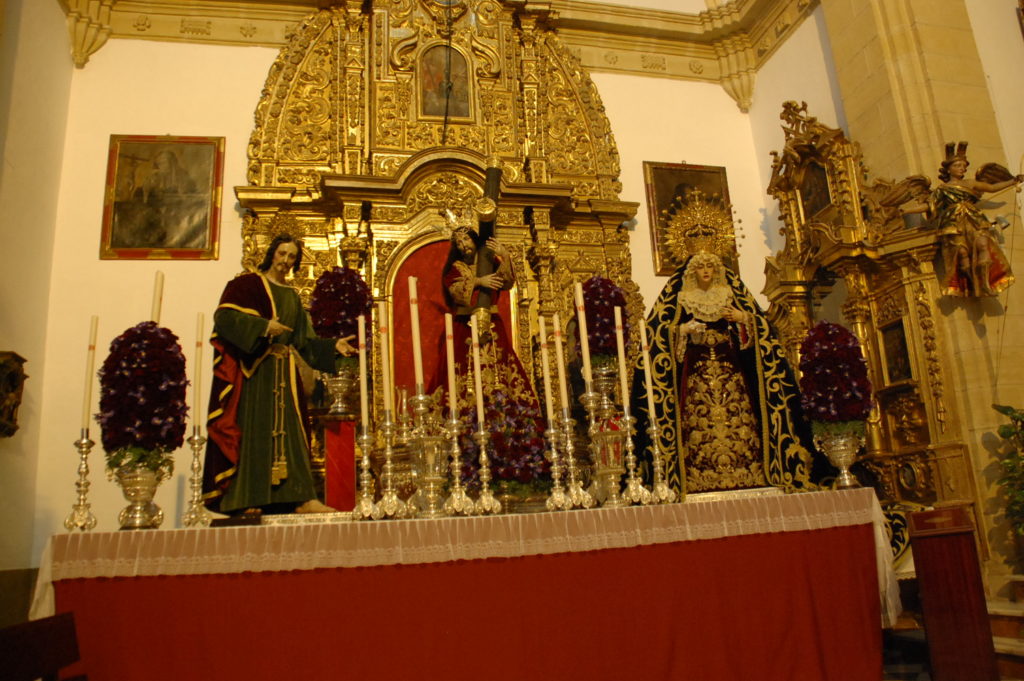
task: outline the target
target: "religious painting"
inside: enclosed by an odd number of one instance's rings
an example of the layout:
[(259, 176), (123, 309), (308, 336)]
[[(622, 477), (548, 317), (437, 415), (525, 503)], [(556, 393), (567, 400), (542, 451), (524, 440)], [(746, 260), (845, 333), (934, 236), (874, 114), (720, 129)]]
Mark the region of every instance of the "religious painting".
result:
[(800, 184), (799, 191), (804, 220), (809, 220), (831, 205), (832, 200), (828, 184), (827, 170), (816, 162), (812, 161), (805, 166)]
[(902, 319), (882, 328), (881, 333), (887, 379), (888, 385), (913, 378), (908, 347)]
[(436, 45), (423, 51), (419, 64), (419, 75), (420, 111), (422, 116), (434, 117), (465, 118), (470, 117), (470, 88), (466, 58), (457, 50), (445, 45)]
[[(725, 167), (716, 166), (654, 162), (645, 161), (643, 165), (653, 254), (656, 275), (668, 275), (683, 265), (672, 243), (673, 236), (670, 232), (670, 219), (697, 191), (705, 202), (709, 216), (721, 223), (715, 229), (733, 234), (731, 208)], [(735, 257), (725, 259), (728, 265), (735, 267)]]
[(111, 135), (109, 148), (100, 255), (101, 259), (218, 259), (224, 149), (224, 137), (191, 137)]

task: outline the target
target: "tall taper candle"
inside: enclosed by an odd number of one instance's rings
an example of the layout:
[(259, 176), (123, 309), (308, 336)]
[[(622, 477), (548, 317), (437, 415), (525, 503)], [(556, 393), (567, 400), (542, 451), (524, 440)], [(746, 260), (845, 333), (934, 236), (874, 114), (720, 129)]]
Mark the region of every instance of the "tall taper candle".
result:
[(541, 353), (543, 386), (545, 397), (546, 416), (549, 428), (554, 428), (553, 409), (553, 403), (549, 375), (549, 359), (546, 326), (546, 321), (543, 316), (539, 316), (540, 345)]
[(480, 362), (479, 341), (476, 316), (471, 316), (470, 320), (472, 339), (472, 350), (476, 399), (476, 407), (478, 424), (482, 427), (484, 423), (484, 411)]
[(617, 305), (614, 309), (614, 316), (619, 368), (620, 386), (622, 394), (622, 401), (624, 416), (630, 417), (630, 410), (625, 354), (624, 332), (622, 318), (622, 308)]
[(163, 272), (158, 270), (155, 275), (153, 295), (151, 311), (151, 319), (159, 325), (162, 303), (162, 299), (164, 280), (164, 276)]
[(422, 359), (420, 340), (420, 332), (418, 308), (418, 302), (417, 281), (416, 277), (409, 276), (408, 280), (410, 312), (412, 335), (415, 387), (417, 395), (422, 394), (424, 385)]
[(647, 397), (648, 417), (651, 423), (654, 423), (655, 416), (650, 357), (650, 352), (646, 330), (646, 322), (641, 322), (640, 328), (644, 368), (645, 372), (645, 384)]
[(202, 364), (203, 348), (204, 314), (200, 312), (197, 315), (197, 324), (195, 350), (194, 358), (193, 387), (192, 415), (193, 425), (198, 425), (202, 423), (202, 402), (203, 398), (201, 385), (202, 381)]
[(446, 347), (448, 390), (450, 417), (452, 419), (458, 419), (457, 404), (457, 396), (456, 392), (457, 388), (455, 368), (454, 349), (453, 316), (449, 313), (445, 313), (445, 327)]
[(388, 341), (389, 336), (386, 304), (383, 300), (378, 303), (378, 329), (381, 349), (380, 356), (382, 367), (382, 384), (384, 407), (386, 412), (392, 412), (392, 390), (390, 373)]
[(369, 419), (366, 351), (366, 319), (365, 315), (360, 315), (357, 320), (357, 336), (359, 359), (359, 375), (361, 418), (361, 427), (364, 433), (368, 433), (370, 428)]
[(578, 322), (578, 332), (581, 349), (583, 373), (587, 390), (590, 390), (592, 379), (588, 332), (587, 328), (586, 315), (583, 293), (582, 284), (578, 282), (575, 285), (575, 299)]
[(92, 315), (90, 323), (89, 339), (87, 349), (87, 356), (81, 428), (83, 431), (88, 430), (90, 421), (91, 393), (92, 384), (98, 323), (98, 316)]
[(568, 400), (567, 386), (565, 372), (565, 364), (562, 337), (562, 327), (559, 314), (555, 312), (554, 319), (554, 334), (556, 353), (556, 361), (558, 372), (561, 407), (564, 413), (568, 413), (571, 409)]

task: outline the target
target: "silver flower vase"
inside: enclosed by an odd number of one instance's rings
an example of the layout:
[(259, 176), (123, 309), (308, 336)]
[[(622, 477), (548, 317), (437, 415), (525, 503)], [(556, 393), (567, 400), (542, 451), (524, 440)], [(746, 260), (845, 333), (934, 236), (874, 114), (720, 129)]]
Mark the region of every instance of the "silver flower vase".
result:
[(814, 435), (815, 446), (827, 456), (829, 460), (839, 471), (835, 484), (835, 489), (846, 489), (860, 487), (860, 485), (848, 468), (856, 461), (856, 456), (865, 443), (865, 437), (855, 430), (843, 430), (839, 431), (827, 431)]
[(353, 390), (357, 383), (358, 375), (358, 369), (347, 365), (342, 367), (333, 375), (326, 377), (325, 382), (333, 401), (329, 410), (330, 415), (338, 415), (351, 416), (355, 414), (355, 409), (352, 398)]
[(118, 519), (122, 529), (154, 529), (160, 526), (164, 517), (163, 511), (153, 501), (158, 486), (167, 476), (167, 472), (163, 469), (156, 471), (144, 466), (131, 465), (117, 468), (113, 475), (121, 487), (124, 497), (131, 503), (119, 513)]

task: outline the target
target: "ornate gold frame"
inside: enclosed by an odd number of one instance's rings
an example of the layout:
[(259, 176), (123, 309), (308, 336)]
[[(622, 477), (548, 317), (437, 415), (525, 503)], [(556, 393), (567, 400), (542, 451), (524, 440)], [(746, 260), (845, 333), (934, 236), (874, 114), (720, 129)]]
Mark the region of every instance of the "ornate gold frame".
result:
[(220, 213), (223, 177), (225, 137), (208, 137), (111, 135), (110, 140), (102, 222), (100, 259), (217, 259), (219, 254)]

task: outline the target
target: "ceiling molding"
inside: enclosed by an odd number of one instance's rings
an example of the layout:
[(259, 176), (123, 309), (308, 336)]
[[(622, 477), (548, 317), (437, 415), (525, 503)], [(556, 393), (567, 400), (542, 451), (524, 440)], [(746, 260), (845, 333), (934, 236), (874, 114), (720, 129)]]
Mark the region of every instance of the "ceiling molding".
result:
[[(580, 0), (503, 0), (534, 13), (543, 5), (546, 24), (554, 28), (588, 70), (720, 83), (744, 111), (749, 105), (756, 71), (818, 5), (821, 0), (733, 0), (717, 8), (694, 14), (631, 7)], [(306, 15), (322, 6), (343, 3), (320, 0), (101, 0), (109, 9), (109, 16), (89, 18), (89, 29), (115, 38), (232, 45), (280, 47), (284, 45), (290, 32)], [(82, 27), (76, 35), (70, 21), (77, 66), (82, 66), (102, 43), (83, 46)], [(69, 15), (68, 0), (57, 0)]]

